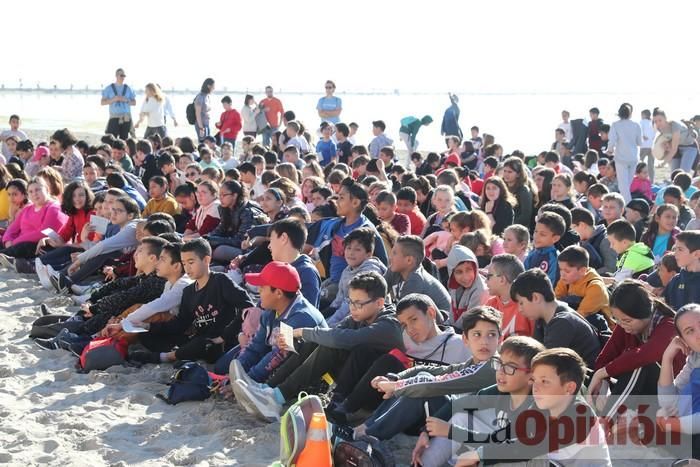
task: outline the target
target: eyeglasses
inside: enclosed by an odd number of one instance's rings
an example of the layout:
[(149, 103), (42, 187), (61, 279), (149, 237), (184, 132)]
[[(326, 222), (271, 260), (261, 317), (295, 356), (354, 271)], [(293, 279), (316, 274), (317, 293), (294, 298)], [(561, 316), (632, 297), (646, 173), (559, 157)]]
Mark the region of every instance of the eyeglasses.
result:
[(348, 301), (349, 307), (355, 309), (359, 309), (370, 303), (374, 301), (376, 299), (369, 299), (365, 301), (354, 301), (350, 300)]
[(514, 365), (510, 364), (504, 364), (500, 359), (496, 357), (492, 357), (490, 360), (492, 368), (497, 372), (502, 370), (504, 374), (511, 376), (515, 374), (517, 370), (528, 372), (532, 369), (528, 367), (518, 367)]

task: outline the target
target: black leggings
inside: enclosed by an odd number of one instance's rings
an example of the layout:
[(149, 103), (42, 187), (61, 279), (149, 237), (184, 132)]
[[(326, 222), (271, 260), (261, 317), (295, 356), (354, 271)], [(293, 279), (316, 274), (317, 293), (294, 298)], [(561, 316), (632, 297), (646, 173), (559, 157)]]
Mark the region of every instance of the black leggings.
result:
[[(346, 397), (344, 404), (345, 409), (349, 412), (354, 412), (360, 409), (375, 410), (381, 403), (383, 399), (383, 394), (371, 387), (371, 381), (378, 376), (383, 376), (389, 373), (397, 373), (406, 369), (404, 365), (397, 358), (390, 354), (384, 354), (374, 361), (374, 362), (361, 378), (354, 386), (354, 388), (340, 388), (340, 384), (335, 391), (342, 394), (344, 390), (350, 389), (351, 391), (343, 393)], [(372, 358), (372, 355), (367, 355), (368, 358)]]
[(22, 242), (0, 250), (0, 254), (4, 254), (9, 257), (20, 258), (32, 259), (36, 256), (35, 252), (36, 252), (37, 242)]
[(174, 347), (178, 346), (175, 355), (176, 359), (181, 361), (198, 360), (203, 360), (209, 363), (214, 363), (224, 353), (224, 344), (213, 344), (210, 339), (200, 336), (195, 336), (189, 339), (185, 336), (165, 335), (160, 335), (148, 333), (139, 336), (140, 343), (152, 352), (170, 352)]

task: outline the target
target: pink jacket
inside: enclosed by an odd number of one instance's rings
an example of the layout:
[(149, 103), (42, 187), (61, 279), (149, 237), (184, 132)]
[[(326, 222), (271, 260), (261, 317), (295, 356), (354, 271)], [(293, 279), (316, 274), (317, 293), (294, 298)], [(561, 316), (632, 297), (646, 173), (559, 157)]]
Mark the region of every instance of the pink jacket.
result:
[(57, 232), (59, 232), (68, 219), (67, 215), (61, 211), (60, 205), (54, 201), (50, 201), (43, 206), (39, 211), (35, 211), (33, 204), (26, 205), (19, 213), (14, 221), (7, 229), (2, 238), (3, 245), (6, 241), (11, 241), (13, 245), (26, 242), (37, 242), (46, 236), (40, 232), (45, 229), (50, 228)]
[(651, 181), (648, 179), (642, 179), (636, 176), (634, 176), (630, 188), (630, 192), (633, 193), (637, 192), (642, 194), (647, 200), (651, 201), (655, 200), (652, 194), (651, 185)]

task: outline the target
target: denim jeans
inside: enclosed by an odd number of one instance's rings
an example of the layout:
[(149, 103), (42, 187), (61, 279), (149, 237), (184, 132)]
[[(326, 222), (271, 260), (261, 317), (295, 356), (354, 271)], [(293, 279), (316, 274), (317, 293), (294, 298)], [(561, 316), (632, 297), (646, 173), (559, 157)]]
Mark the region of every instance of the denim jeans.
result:
[(671, 171), (675, 170), (679, 168), (693, 176), (693, 168), (698, 154), (698, 150), (696, 146), (679, 146), (678, 150), (681, 157), (674, 157), (671, 161)]
[(269, 126), (263, 130), (262, 135), (262, 142), (263, 146), (268, 147), (270, 147), (272, 135), (277, 131), (279, 127), (277, 127), (273, 128)]
[(165, 138), (167, 135), (167, 130), (165, 126), (160, 126), (158, 127), (147, 127), (144, 134), (144, 138), (146, 139), (150, 136), (156, 134), (158, 134), (161, 138)]
[[(208, 125), (205, 125), (203, 128), (198, 126), (199, 125), (195, 123), (195, 129), (198, 140), (200, 143), (204, 141), (204, 137), (205, 138), (210, 135), (210, 129)], [(202, 129), (205, 131), (202, 133), (200, 133), (200, 129)]]

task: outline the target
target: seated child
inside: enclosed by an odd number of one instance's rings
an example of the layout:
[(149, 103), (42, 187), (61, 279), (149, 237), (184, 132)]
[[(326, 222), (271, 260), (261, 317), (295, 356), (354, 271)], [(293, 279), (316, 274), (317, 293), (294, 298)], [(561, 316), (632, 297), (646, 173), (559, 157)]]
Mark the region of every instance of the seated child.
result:
[[(700, 305), (691, 303), (678, 310), (674, 322), (677, 334), (671, 341), (662, 355), (661, 368), (658, 383), (658, 397), (660, 407), (659, 416), (666, 417), (678, 417), (678, 425), (681, 433), (693, 435), (693, 454), (697, 459), (698, 435), (700, 431), (700, 423), (698, 419), (700, 412), (697, 399), (697, 391), (700, 375), (700, 342), (697, 337), (700, 332)], [(685, 364), (674, 379), (677, 356), (685, 357)]]
[(558, 214), (551, 212), (545, 212), (538, 216), (534, 232), (533, 241), (534, 248), (528, 255), (524, 264), (525, 269), (538, 268), (545, 272), (548, 276), (551, 284), (555, 284), (559, 278), (559, 273), (557, 260), (558, 252), (555, 245), (566, 231), (566, 227), (564, 219)]
[(216, 369), (219, 374), (227, 372), (229, 364), (233, 363), (230, 367), (232, 381), (243, 378), (244, 373), (255, 382), (265, 382), (273, 371), (283, 362), (289, 352), (276, 344), (281, 322), (293, 327), (327, 327), (325, 321), (319, 311), (300, 294), (301, 280), (295, 268), (286, 263), (272, 261), (265, 266), (260, 273), (245, 274), (246, 283), (259, 287), (261, 308), (265, 310), (261, 316), (259, 329), (250, 343), (242, 350), (235, 348), (225, 354), (217, 362)]
[[(295, 399), (300, 391), (315, 383), (326, 373), (330, 372), (340, 388), (353, 388), (377, 358), (396, 348), (404, 350), (401, 326), (395, 315), (393, 306), (385, 302), (387, 287), (385, 280), (375, 272), (367, 272), (354, 277), (349, 284), (349, 297), (350, 315), (335, 328), (296, 328), (293, 332), (294, 338), (305, 340), (305, 346), (316, 344), (315, 348), (305, 360), (280, 382), (268, 380), (268, 385), (251, 384), (248, 379), (239, 379), (233, 382), (233, 390), (237, 400), (248, 410), (266, 421), (279, 419), (286, 401)], [(278, 348), (293, 344), (278, 338)]]
[[(627, 397), (655, 394), (659, 374), (659, 368), (664, 352), (675, 335), (674, 320), (674, 311), (661, 301), (650, 294), (640, 281), (633, 280), (625, 280), (616, 287), (610, 298), (610, 306), (617, 325), (608, 341), (595, 362), (595, 371), (588, 386), (589, 393), (598, 406), (602, 408), (600, 415), (613, 419), (618, 415), (618, 407), (626, 401)], [(684, 359), (682, 354), (678, 354), (674, 360), (674, 375), (683, 367)], [(611, 394), (617, 397), (607, 399), (601, 389), (604, 379), (609, 381)], [(638, 412), (638, 408), (628, 403), (629, 408)]]
[[(558, 465), (569, 466), (581, 465), (612, 466), (605, 437), (605, 433), (595, 413), (580, 393), (586, 373), (586, 364), (577, 353), (567, 348), (555, 348), (540, 352), (531, 360), (532, 393), (536, 408), (542, 412), (544, 423), (537, 426), (534, 430), (523, 433), (528, 438), (522, 439), (517, 434), (506, 443), (496, 439), (497, 446), (490, 446), (493, 450), (473, 444), (474, 449), (459, 455), (456, 465), (476, 465), (483, 460), (489, 463), (493, 460), (511, 463), (528, 463), (534, 461), (554, 462)], [(561, 436), (563, 426), (576, 427), (567, 431), (567, 436)], [(494, 458), (488, 459), (483, 455), (488, 452), (494, 452)], [(558, 442), (551, 442), (555, 432)], [(533, 438), (544, 441), (533, 444)]]
[(528, 252), (530, 241), (530, 234), (528, 228), (522, 225), (516, 224), (508, 227), (504, 230), (503, 237), (503, 246), (504, 252), (516, 256), (520, 261), (524, 263)]
[(695, 230), (681, 232), (676, 238), (676, 242), (673, 248), (673, 252), (678, 266), (681, 268), (680, 273), (673, 277), (664, 291), (663, 297), (666, 303), (672, 308), (676, 310), (689, 303), (700, 303), (700, 231)]
[(481, 306), (470, 310), (464, 314), (462, 337), (472, 353), (472, 357), (465, 362), (447, 366), (419, 365), (396, 374), (377, 377), (372, 382), (372, 386), (384, 395), (385, 400), (365, 423), (356, 428), (355, 435), (367, 434), (385, 440), (407, 431), (416, 431), (424, 423), (425, 417), (424, 404), (428, 402), (430, 413), (434, 413), (446, 404), (450, 404), (450, 395), (473, 393), (495, 382), (495, 372), (490, 363), (490, 359), (496, 355), (500, 338), (501, 313), (490, 307)]
[(411, 223), (408, 215), (396, 211), (396, 196), (392, 193), (388, 191), (382, 191), (376, 195), (376, 203), (378, 215), (381, 220), (390, 224), (399, 235), (407, 235), (411, 233)]
[(175, 319), (166, 322), (148, 323), (135, 323), (140, 327), (147, 328), (149, 332), (140, 334), (139, 339), (148, 352), (139, 351), (130, 354), (130, 358), (147, 363), (172, 362), (178, 360), (196, 360), (200, 359), (214, 363), (225, 351), (236, 343), (241, 324), (241, 314), (243, 309), (253, 307), (253, 303), (245, 290), (236, 284), (224, 273), (210, 272), (211, 248), (205, 239), (194, 239), (184, 244), (181, 249), (182, 262), (186, 273), (194, 282), (184, 289), (179, 314)]
[(639, 199), (632, 199), (626, 206), (624, 218), (634, 225), (636, 233), (636, 241), (639, 242), (644, 232), (648, 227), (650, 221), (649, 217), (650, 209), (649, 204), (646, 200), (637, 198)]
[(452, 234), (449, 227), (450, 215), (447, 215), (442, 221), (441, 225), (443, 230), (436, 230), (429, 234), (424, 239), (425, 249), (425, 253), (428, 258), (432, 258), (432, 252), (435, 250), (443, 251), (448, 251), (452, 242)]
[(389, 290), (389, 295), (392, 301), (396, 303), (408, 294), (417, 293), (428, 295), (432, 298), (443, 316), (447, 316), (451, 309), (451, 301), (449, 293), (436, 277), (432, 276), (422, 265), (424, 260), (424, 244), (419, 236), (410, 235), (399, 237), (391, 251), (390, 269), (385, 276)]
[(488, 291), (491, 296), (485, 304), (492, 307), (501, 312), (502, 316), (502, 333), (505, 338), (514, 335), (532, 336), (533, 330), (533, 322), (521, 315), (517, 301), (512, 300), (510, 292), (512, 283), (524, 270), (523, 265), (516, 256), (508, 254), (503, 254), (493, 257), (488, 273), (485, 275)]
[(578, 234), (581, 241), (581, 246), (586, 249), (589, 255), (589, 265), (600, 274), (611, 274), (615, 272), (616, 268), (617, 254), (612, 248), (608, 239), (607, 231), (605, 225), (596, 225), (593, 214), (588, 210), (583, 208), (575, 208), (571, 211), (572, 221), (572, 227)]
[(521, 313), (527, 318), (535, 321), (533, 337), (544, 344), (549, 349), (556, 347), (567, 347), (580, 354), (588, 366), (592, 367), (598, 356), (601, 347), (599, 338), (592, 325), (564, 303), (556, 301), (553, 287), (547, 275), (539, 269), (531, 269), (520, 274), (511, 285), (511, 297), (518, 303)]
[(463, 329), (462, 322), (462, 316), (467, 310), (484, 304), (488, 298), (488, 294), (485, 283), (479, 272), (477, 258), (471, 250), (461, 245), (456, 245), (451, 250), (447, 259), (448, 277), (448, 287), (451, 299), (451, 312), (447, 322), (459, 329)]
[(610, 336), (610, 327), (613, 323), (609, 306), (608, 291), (602, 279), (594, 269), (589, 267), (588, 254), (584, 248), (579, 246), (570, 246), (560, 253), (558, 260), (560, 272), (560, 279), (555, 288), (555, 295), (557, 299), (566, 303), (584, 317), (596, 328), (600, 336)]
[[(414, 449), (412, 458), (414, 465), (431, 466), (440, 466), (450, 461), (463, 443), (468, 443), (468, 439), (499, 439), (499, 443), (487, 443), (483, 445), (480, 457), (485, 460), (494, 461), (499, 460), (499, 447), (513, 439), (517, 441), (515, 424), (520, 414), (533, 407), (534, 402), (532, 398), (531, 363), (533, 358), (546, 349), (541, 343), (528, 336), (512, 336), (504, 340), (498, 356), (491, 359), (492, 366), (496, 372), (496, 385), (482, 389), (476, 396), (461, 398), (453, 404), (446, 404), (436, 413), (427, 418), (425, 429), (421, 433)], [(471, 414), (478, 410), (475, 416), (484, 421), (493, 421), (494, 430), (490, 433), (476, 429), (470, 423)], [(501, 434), (511, 432), (510, 438)], [(482, 447), (476, 444), (475, 449)]]
[(460, 337), (454, 331), (452, 327), (442, 327), (438, 325), (439, 311), (430, 297), (422, 294), (408, 294), (397, 304), (396, 313), (398, 319), (404, 328), (403, 337), (405, 352), (395, 349), (377, 359), (350, 393), (346, 394), (336, 388), (332, 401), (326, 412), (331, 420), (342, 425), (347, 424), (348, 415), (361, 409), (375, 410), (381, 402), (383, 395), (370, 385), (375, 378), (390, 373), (396, 373), (420, 364), (454, 364), (463, 362), (471, 358), (471, 352)]
[(327, 310), (324, 310), (324, 315), (329, 317), (326, 323), (332, 328), (346, 318), (350, 312), (348, 302), (348, 285), (353, 277), (363, 272), (374, 271), (383, 276), (387, 269), (381, 261), (373, 257), (374, 245), (374, 232), (368, 228), (359, 228), (349, 233), (343, 240), (345, 258), (348, 265), (341, 275), (337, 294)]
[(650, 248), (642, 242), (635, 243), (636, 233), (634, 227), (626, 220), (620, 219), (610, 224), (607, 229), (607, 233), (611, 248), (618, 254), (617, 268), (612, 278), (605, 278), (606, 285), (611, 285), (629, 278), (636, 278), (643, 274), (651, 271), (654, 266), (654, 257)]

